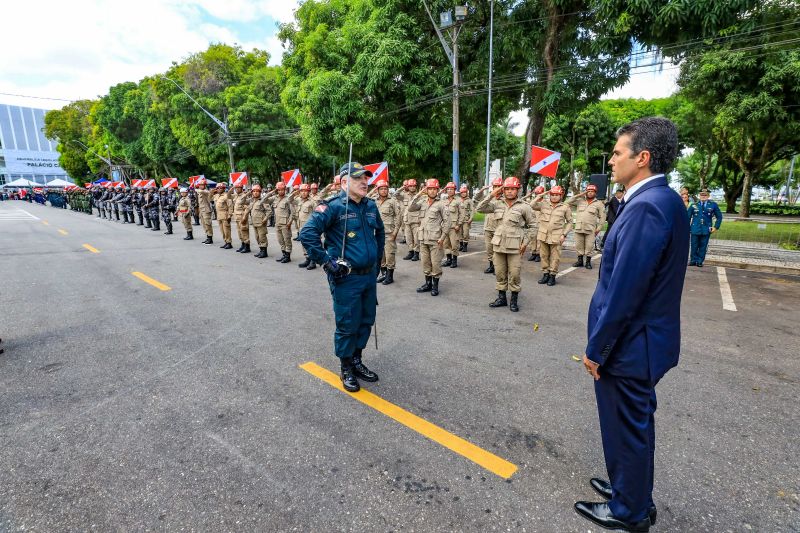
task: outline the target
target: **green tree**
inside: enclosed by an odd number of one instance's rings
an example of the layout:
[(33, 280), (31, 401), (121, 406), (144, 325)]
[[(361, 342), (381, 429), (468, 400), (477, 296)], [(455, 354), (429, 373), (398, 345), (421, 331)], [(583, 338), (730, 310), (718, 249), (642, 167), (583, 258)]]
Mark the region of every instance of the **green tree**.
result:
[(48, 111), (45, 115), (45, 135), (48, 139), (57, 141), (57, 149), (59, 153), (59, 163), (66, 173), (78, 183), (91, 171), (86, 158), (87, 151), (80, 143), (87, 146), (91, 141), (91, 125), (89, 121), (89, 112), (94, 102), (87, 100), (80, 100), (69, 104), (58, 110)]

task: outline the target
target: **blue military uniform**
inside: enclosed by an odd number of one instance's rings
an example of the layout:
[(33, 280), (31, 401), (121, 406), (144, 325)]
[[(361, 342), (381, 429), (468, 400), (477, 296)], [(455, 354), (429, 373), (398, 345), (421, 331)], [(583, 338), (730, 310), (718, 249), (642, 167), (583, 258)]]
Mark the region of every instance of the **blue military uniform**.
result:
[[(328, 273), (328, 281), (332, 297), (336, 323), (334, 338), (335, 355), (342, 360), (343, 373), (351, 358), (356, 358), (356, 364), (360, 364), (361, 350), (366, 347), (375, 318), (377, 302), (376, 271), (383, 254), (385, 230), (375, 201), (366, 197), (357, 203), (348, 197), (346, 191), (337, 196), (320, 203), (300, 232), (299, 238), (312, 261), (325, 266)], [(346, 243), (344, 257), (351, 267), (351, 271), (347, 276), (337, 269), (336, 260), (340, 258), (343, 239)], [(324, 234), (324, 246), (321, 240)]]
[(722, 213), (717, 203), (710, 200), (699, 201), (689, 206), (688, 211), (690, 226), (691, 242), (690, 265), (702, 266), (705, 258), (711, 231), (712, 223), (715, 230), (719, 230), (722, 222)]

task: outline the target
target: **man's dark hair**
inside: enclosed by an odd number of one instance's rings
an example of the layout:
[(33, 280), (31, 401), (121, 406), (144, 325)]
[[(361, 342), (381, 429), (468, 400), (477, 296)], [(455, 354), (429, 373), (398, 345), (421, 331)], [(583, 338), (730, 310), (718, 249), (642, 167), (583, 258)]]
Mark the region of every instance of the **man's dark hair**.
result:
[(617, 138), (623, 135), (629, 135), (631, 147), (634, 156), (646, 150), (650, 153), (650, 170), (657, 174), (666, 174), (672, 167), (678, 153), (678, 142), (677, 129), (674, 123), (666, 118), (658, 117), (646, 117), (634, 121), (618, 129), (616, 133)]

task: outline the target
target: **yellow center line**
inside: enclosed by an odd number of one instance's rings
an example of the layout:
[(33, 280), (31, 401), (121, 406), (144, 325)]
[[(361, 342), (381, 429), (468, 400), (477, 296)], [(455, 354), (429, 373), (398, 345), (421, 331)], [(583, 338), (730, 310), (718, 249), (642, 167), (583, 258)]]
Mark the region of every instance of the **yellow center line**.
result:
[(172, 288), (140, 272), (132, 272), (132, 275), (153, 286), (157, 288), (162, 291), (168, 291)]
[(42, 220), (42, 224), (46, 226), (49, 226), (50, 225), (48, 221), (44, 220)]
[(95, 248), (88, 244), (83, 244), (82, 246), (88, 250), (93, 253), (99, 253), (99, 250)]
[(312, 362), (306, 362), (299, 367), (335, 388), (350, 395), (351, 397), (393, 419), (398, 422), (460, 455), (503, 478), (508, 479), (517, 471), (517, 466), (425, 420), (395, 405), (364, 389), (356, 393), (349, 393), (343, 388), (339, 376)]
[(58, 232), (63, 235), (65, 236), (69, 234), (68, 233), (66, 230), (62, 229), (58, 229)]

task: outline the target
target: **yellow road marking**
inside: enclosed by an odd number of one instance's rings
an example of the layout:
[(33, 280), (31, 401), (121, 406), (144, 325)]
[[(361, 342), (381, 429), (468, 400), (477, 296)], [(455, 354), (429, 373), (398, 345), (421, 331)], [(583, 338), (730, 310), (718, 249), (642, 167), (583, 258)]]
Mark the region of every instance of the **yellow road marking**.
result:
[(44, 220), (42, 221), (43, 225), (49, 226), (50, 225), (48, 221)]
[(88, 250), (93, 253), (99, 253), (99, 250), (95, 248), (88, 244), (83, 244), (82, 246)]
[(345, 390), (338, 375), (312, 362), (308, 362), (299, 366), (305, 371), (370, 407), (477, 464), (503, 478), (508, 479), (517, 471), (517, 466), (447, 431), (399, 407), (364, 389), (356, 393), (350, 393)]
[(58, 232), (63, 235), (65, 236), (69, 234), (68, 233), (67, 231), (62, 229), (58, 229)]
[(168, 291), (172, 288), (140, 272), (132, 272), (132, 275), (153, 286), (157, 288), (162, 291)]

